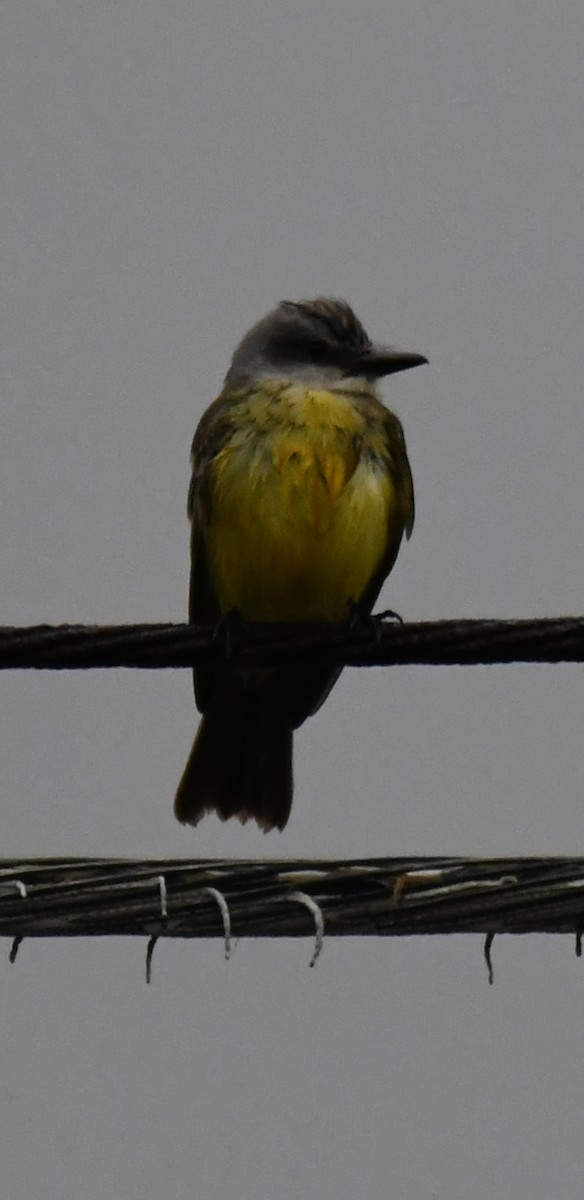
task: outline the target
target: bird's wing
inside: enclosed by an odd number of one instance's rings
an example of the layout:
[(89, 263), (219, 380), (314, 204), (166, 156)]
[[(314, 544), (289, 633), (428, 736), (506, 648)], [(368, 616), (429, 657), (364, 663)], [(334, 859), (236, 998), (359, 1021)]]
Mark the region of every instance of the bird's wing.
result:
[[(196, 430), (191, 451), (192, 473), (188, 495), (187, 512), (191, 525), (191, 560), (189, 602), (189, 622), (194, 623), (205, 623), (216, 624), (222, 615), (213, 587), (208, 566), (207, 535), (211, 518), (213, 498), (212, 467), (213, 460), (228, 434), (230, 427), (229, 417), (234, 401), (222, 394), (204, 413)], [(193, 669), (196, 706), (205, 713), (215, 688), (217, 671), (212, 667), (200, 667)]]
[(410, 537), (413, 529), (415, 517), (415, 504), (413, 480), (401, 423), (393, 412), (386, 410), (385, 425), (388, 466), (394, 483), (401, 507), (406, 537)]
[(395, 563), (404, 533), (408, 539), (414, 527), (415, 511), (414, 486), (402, 426), (397, 416), (385, 408), (382, 419), (383, 433), (379, 452), (385, 467), (392, 480), (398, 507), (397, 515), (393, 509), (388, 525), (386, 549), (380, 565), (357, 607), (364, 613), (370, 613), (383, 584)]

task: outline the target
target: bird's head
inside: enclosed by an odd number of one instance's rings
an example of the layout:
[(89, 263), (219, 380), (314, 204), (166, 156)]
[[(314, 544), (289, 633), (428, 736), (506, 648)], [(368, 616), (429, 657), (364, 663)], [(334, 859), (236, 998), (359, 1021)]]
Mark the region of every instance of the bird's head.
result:
[(235, 351), (226, 381), (232, 387), (263, 378), (299, 379), (309, 381), (338, 381), (348, 377), (372, 380), (426, 363), (426, 357), (398, 347), (373, 343), (349, 305), (341, 299), (319, 298), (308, 301), (284, 301), (248, 331)]

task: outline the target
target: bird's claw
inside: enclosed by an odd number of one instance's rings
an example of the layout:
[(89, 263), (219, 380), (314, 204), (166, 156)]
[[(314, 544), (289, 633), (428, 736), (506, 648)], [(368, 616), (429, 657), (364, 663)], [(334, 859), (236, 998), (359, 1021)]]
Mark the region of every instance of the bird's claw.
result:
[(403, 624), (403, 619), (396, 611), (388, 609), (376, 614), (365, 613), (356, 606), (352, 605), (348, 621), (348, 628), (350, 633), (372, 638), (378, 643), (381, 638), (384, 623)]
[(240, 613), (234, 609), (220, 615), (213, 632), (213, 641), (222, 643), (227, 661), (233, 657), (233, 653), (237, 643), (246, 639), (248, 628)]

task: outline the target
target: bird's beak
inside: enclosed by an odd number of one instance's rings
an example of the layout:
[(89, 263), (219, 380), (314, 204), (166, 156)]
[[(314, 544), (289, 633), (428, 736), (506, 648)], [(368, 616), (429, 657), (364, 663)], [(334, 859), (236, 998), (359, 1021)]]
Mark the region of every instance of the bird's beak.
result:
[(408, 351), (399, 347), (373, 345), (360, 354), (356, 362), (358, 369), (365, 375), (376, 377), (381, 377), (428, 363), (427, 358), (417, 353)]

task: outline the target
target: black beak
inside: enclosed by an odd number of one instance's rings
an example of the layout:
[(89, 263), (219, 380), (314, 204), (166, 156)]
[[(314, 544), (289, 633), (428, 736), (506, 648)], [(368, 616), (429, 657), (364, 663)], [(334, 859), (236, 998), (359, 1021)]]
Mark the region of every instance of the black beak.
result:
[(393, 346), (381, 346), (373, 345), (361, 353), (355, 363), (357, 370), (365, 375), (379, 378), (394, 373), (410, 369), (428, 362), (427, 358), (422, 355)]

